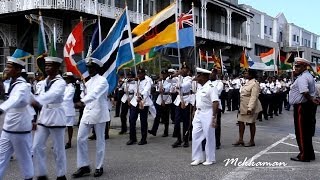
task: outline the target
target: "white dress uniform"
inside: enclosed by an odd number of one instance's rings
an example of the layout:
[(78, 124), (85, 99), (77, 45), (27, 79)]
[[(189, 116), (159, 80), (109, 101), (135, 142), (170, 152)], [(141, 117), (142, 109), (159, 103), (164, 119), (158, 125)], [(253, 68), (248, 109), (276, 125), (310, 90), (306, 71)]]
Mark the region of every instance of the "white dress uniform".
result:
[(75, 88), (73, 84), (72, 83), (68, 83), (65, 89), (63, 100), (63, 101), (62, 105), (65, 113), (66, 119), (66, 126), (73, 126), (75, 122), (75, 117), (76, 113), (73, 100), (75, 92)]
[[(216, 145), (215, 140), (215, 128), (211, 127), (212, 121), (213, 111), (212, 102), (219, 102), (218, 92), (217, 88), (212, 85), (210, 81), (207, 81), (203, 86), (198, 88), (196, 95), (196, 105), (197, 109), (192, 123), (193, 124), (192, 137), (192, 160), (201, 162), (205, 161), (208, 163), (213, 163), (216, 161), (215, 154)], [(202, 150), (202, 141), (206, 138), (205, 157)]]
[[(162, 80), (162, 81), (163, 95), (162, 95), (164, 103), (166, 104), (170, 104), (172, 103), (172, 99), (170, 94), (171, 84), (169, 81), (169, 78), (166, 78), (166, 80)], [(156, 101), (157, 104), (160, 105), (162, 104), (162, 99), (160, 94), (159, 94)], [(158, 83), (160, 84), (160, 82)], [(158, 86), (160, 87), (160, 85)]]
[[(189, 76), (183, 77), (179, 75), (178, 78), (176, 78), (178, 82), (177, 81), (177, 85), (180, 89), (181, 90), (176, 90), (180, 93), (182, 93), (181, 95), (184, 101), (186, 106), (189, 104), (192, 104), (192, 98), (190, 94), (190, 92), (192, 88), (192, 78)], [(178, 106), (180, 105), (181, 100), (180, 95), (178, 95), (174, 102), (175, 105)]]
[(109, 85), (105, 77), (98, 74), (90, 78), (85, 84), (85, 90), (83, 98), (81, 100), (85, 105), (78, 132), (77, 141), (77, 167), (80, 168), (85, 166), (89, 166), (88, 140), (88, 136), (92, 127), (94, 127), (96, 135), (96, 169), (100, 169), (103, 165), (105, 154), (105, 132), (106, 122), (110, 121), (110, 117), (109, 112), (107, 109), (108, 105), (108, 101), (107, 96)]
[(22, 173), (23, 179), (27, 179), (32, 178), (34, 174), (34, 170), (33, 166), (31, 149), (32, 143), (32, 136), (31, 132), (32, 128), (32, 122), (33, 116), (29, 110), (30, 106), (31, 88), (23, 78), (19, 77), (10, 87), (8, 90), (9, 98), (0, 105), (0, 109), (6, 112), (4, 120), (3, 129), (1, 134), (0, 143), (0, 179), (4, 178), (6, 168), (8, 164), (13, 153), (14, 152), (19, 164), (20, 170)]
[[(67, 167), (66, 158), (65, 145), (64, 141), (66, 122), (66, 118), (64, 110), (62, 105), (66, 83), (60, 75), (56, 75), (56, 77), (50, 81), (47, 76), (44, 83), (41, 87), (40, 94), (34, 97), (35, 100), (42, 105), (42, 107), (37, 123), (37, 129), (34, 135), (33, 150), (34, 154), (36, 175), (39, 176), (47, 176), (48, 174), (46, 156), (46, 145), (49, 135), (51, 135), (54, 150), (56, 166), (56, 173), (57, 177), (66, 176), (66, 165)], [(62, 62), (62, 59), (54, 57), (45, 57), (46, 62)]]

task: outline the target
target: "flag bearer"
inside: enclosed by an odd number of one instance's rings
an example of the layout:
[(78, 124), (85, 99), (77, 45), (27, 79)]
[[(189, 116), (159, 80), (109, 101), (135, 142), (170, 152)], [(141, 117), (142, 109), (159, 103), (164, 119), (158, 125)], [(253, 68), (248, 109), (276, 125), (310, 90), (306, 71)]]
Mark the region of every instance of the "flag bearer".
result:
[[(215, 141), (215, 129), (217, 125), (217, 115), (219, 104), (219, 99), (218, 92), (217, 88), (213, 86), (209, 78), (211, 71), (201, 68), (197, 68), (198, 75), (196, 79), (201, 86), (198, 89), (196, 95), (196, 110), (194, 118), (192, 124), (193, 124), (192, 137), (192, 161), (191, 165), (194, 166), (201, 164), (206, 165), (210, 165), (216, 162), (215, 155), (216, 144)], [(205, 157), (202, 150), (202, 141), (206, 138)]]
[(48, 75), (40, 91), (41, 93), (37, 96), (35, 96), (35, 100), (32, 104), (35, 106), (42, 106), (40, 114), (38, 120), (37, 124), (37, 128), (35, 132), (33, 145), (33, 149), (35, 161), (35, 172), (39, 179), (48, 179), (48, 174), (46, 158), (46, 150), (45, 150), (48, 137), (51, 135), (53, 142), (54, 154), (55, 152), (56, 171), (57, 179), (61, 180), (66, 179), (66, 156), (64, 144), (64, 139), (66, 123), (64, 110), (62, 105), (66, 83), (63, 79), (59, 73), (59, 68), (63, 60), (57, 57), (45, 57), (45, 70)]
[(89, 175), (91, 171), (90, 168), (89, 156), (88, 147), (88, 136), (92, 127), (94, 127), (95, 132), (96, 136), (96, 169), (93, 177), (100, 177), (103, 173), (103, 165), (105, 154), (105, 134), (106, 122), (111, 120), (110, 119), (109, 111), (107, 110), (108, 104), (107, 96), (108, 90), (109, 85), (105, 77), (98, 74), (99, 71), (103, 64), (100, 60), (94, 58), (88, 57), (86, 60), (86, 65), (89, 72), (90, 78), (85, 84), (85, 88), (81, 102), (85, 106), (83, 114), (80, 123), (77, 140), (77, 165), (78, 169), (73, 175), (74, 178), (78, 178), (80, 177)]
[(24, 179), (32, 179), (34, 174), (34, 170), (33, 166), (31, 149), (32, 143), (32, 133), (31, 135), (33, 114), (27, 109), (30, 108), (31, 87), (21, 76), (21, 70), (25, 67), (25, 62), (21, 60), (17, 59), (13, 57), (8, 57), (8, 59), (5, 71), (7, 75), (11, 80), (10, 85), (8, 91), (8, 99), (0, 105), (0, 114), (6, 113), (4, 120), (3, 128), (0, 139), (0, 179), (4, 178), (5, 171), (8, 165), (11, 156), (14, 152), (19, 164), (20, 170)]

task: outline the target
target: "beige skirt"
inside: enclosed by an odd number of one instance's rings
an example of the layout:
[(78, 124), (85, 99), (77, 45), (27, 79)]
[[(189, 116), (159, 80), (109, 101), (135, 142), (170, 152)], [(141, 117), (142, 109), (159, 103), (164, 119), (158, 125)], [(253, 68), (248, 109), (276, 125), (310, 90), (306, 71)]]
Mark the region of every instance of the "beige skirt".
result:
[(256, 113), (254, 114), (249, 115), (243, 114), (239, 114), (238, 119), (239, 122), (251, 123), (255, 123), (256, 120), (258, 116), (258, 113)]

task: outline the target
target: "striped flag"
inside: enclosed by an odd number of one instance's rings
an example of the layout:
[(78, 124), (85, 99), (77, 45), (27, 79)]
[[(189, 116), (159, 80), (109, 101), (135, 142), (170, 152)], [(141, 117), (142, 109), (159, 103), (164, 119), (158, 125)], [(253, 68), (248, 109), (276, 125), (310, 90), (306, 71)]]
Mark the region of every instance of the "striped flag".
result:
[(81, 75), (78, 69), (77, 68), (76, 63), (72, 56), (76, 54), (78, 54), (82, 53), (83, 49), (83, 23), (81, 20), (75, 27), (72, 31), (68, 38), (64, 47), (64, 58), (66, 66), (68, 72), (72, 72), (74, 75), (79, 76)]
[(260, 55), (260, 57), (263, 63), (264, 63), (268, 66), (276, 64), (274, 63), (276, 58), (275, 57), (275, 49), (274, 48), (270, 49), (268, 52), (262, 53)]
[(103, 64), (102, 71), (103, 76), (107, 78), (109, 85), (109, 93), (112, 93), (116, 87), (118, 81), (117, 72), (120, 67), (124, 64), (134, 59), (133, 47), (131, 33), (131, 29), (126, 6), (126, 10), (122, 14), (119, 19), (117, 19), (111, 28), (107, 36), (92, 54), (91, 57), (97, 58), (97, 59), (101, 60)]
[(156, 49), (157, 48), (153, 48), (151, 49), (146, 53), (144, 52), (143, 54), (135, 53), (135, 59), (124, 64), (119, 68), (123, 69), (122, 68), (128, 69), (127, 68), (135, 67), (133, 66), (138, 65), (141, 63), (147, 62), (153, 60), (157, 57), (158, 53)]
[(172, 43), (177, 42), (177, 31), (176, 18), (177, 6), (175, 2), (157, 14), (145, 21), (140, 24), (132, 30), (133, 40), (134, 52), (140, 52), (148, 50), (154, 47)]
[(45, 62), (44, 57), (47, 56), (48, 50), (47, 51), (47, 46), (45, 34), (43, 20), (42, 16), (39, 16), (39, 23), (38, 40), (38, 57), (36, 59), (36, 63), (38, 70), (40, 70), (44, 75), (45, 73)]
[(280, 51), (280, 60), (279, 58), (280, 65), (280, 69), (283, 70), (288, 70), (292, 69), (292, 63), (289, 62), (289, 60), (292, 54), (291, 52), (287, 53), (283, 51)]

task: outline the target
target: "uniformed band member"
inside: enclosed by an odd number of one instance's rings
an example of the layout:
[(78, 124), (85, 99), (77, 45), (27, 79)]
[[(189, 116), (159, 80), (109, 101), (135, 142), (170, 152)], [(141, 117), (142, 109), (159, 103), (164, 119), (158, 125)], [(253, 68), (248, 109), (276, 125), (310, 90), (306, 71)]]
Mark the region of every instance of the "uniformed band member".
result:
[(109, 112), (107, 109), (108, 105), (107, 95), (109, 86), (106, 78), (100, 75), (99, 74), (100, 68), (104, 65), (101, 61), (95, 58), (89, 57), (85, 59), (89, 74), (90, 78), (85, 84), (85, 89), (83, 92), (80, 104), (85, 105), (84, 111), (80, 123), (77, 139), (77, 165), (78, 169), (72, 176), (76, 178), (89, 175), (91, 171), (90, 168), (89, 156), (88, 147), (88, 136), (92, 127), (94, 128), (96, 136), (96, 163), (94, 177), (100, 177), (103, 173), (103, 165), (105, 154), (105, 134), (106, 122), (110, 121), (110, 117)]
[(66, 156), (64, 144), (64, 137), (65, 133), (66, 121), (64, 110), (62, 105), (66, 83), (63, 79), (59, 73), (59, 69), (61, 64), (63, 60), (57, 57), (45, 57), (45, 71), (48, 76), (45, 80), (44, 86), (41, 86), (40, 94), (37, 96), (35, 96), (35, 100), (32, 104), (35, 106), (42, 106), (42, 107), (37, 123), (37, 128), (34, 135), (33, 149), (35, 161), (35, 168), (38, 179), (48, 179), (48, 174), (46, 158), (46, 143), (50, 134), (53, 141), (54, 154), (55, 152), (56, 171), (57, 179), (66, 179)]
[(66, 124), (68, 132), (68, 140), (65, 146), (65, 149), (67, 149), (71, 148), (71, 144), (73, 133), (73, 128), (75, 121), (75, 116), (76, 114), (73, 100), (75, 92), (74, 80), (73, 73), (71, 72), (66, 72), (63, 76), (67, 84), (64, 94), (63, 101), (62, 105), (64, 109), (66, 117)]
[(0, 105), (0, 114), (6, 113), (0, 140), (0, 179), (3, 179), (11, 156), (14, 152), (17, 158), (23, 179), (27, 179), (31, 180), (34, 175), (34, 170), (33, 166), (31, 149), (32, 143), (32, 136), (31, 132), (32, 128), (32, 122), (33, 116), (28, 109), (29, 107), (30, 109), (31, 87), (27, 84), (26, 80), (21, 77), (21, 71), (24, 67), (26, 63), (23, 61), (13, 57), (7, 57), (8, 59), (7, 64), (5, 70), (6, 75), (11, 79), (10, 86), (8, 90), (8, 99)]
[(170, 94), (171, 82), (170, 84), (171, 79), (168, 78), (168, 74), (169, 75), (167, 70), (163, 70), (162, 72), (161, 70), (161, 76), (159, 80), (158, 81), (158, 88), (159, 94), (156, 101), (157, 107), (158, 105), (157, 111), (157, 115), (155, 119), (151, 130), (148, 130), (149, 133), (155, 136), (156, 136), (160, 121), (160, 118), (164, 126), (164, 132), (162, 136), (162, 137), (166, 137), (168, 136), (169, 122), (169, 118), (170, 106), (172, 102)]
[(134, 77), (134, 73), (133, 72), (129, 72), (125, 75), (127, 75), (127, 78), (125, 78), (123, 83), (122, 84), (122, 88), (124, 92), (124, 94), (121, 99), (122, 104), (121, 105), (120, 117), (121, 121), (121, 131), (118, 133), (121, 134), (125, 134), (127, 131), (127, 116), (131, 99), (133, 98), (135, 85), (135, 81), (131, 79)]
[[(198, 75), (195, 80), (202, 86), (198, 87), (196, 95), (196, 110), (194, 118), (192, 124), (193, 124), (192, 137), (192, 161), (194, 161), (190, 164), (194, 166), (203, 163), (203, 165), (210, 165), (216, 162), (215, 153), (216, 146), (215, 139), (215, 128), (217, 124), (217, 112), (219, 105), (219, 100), (217, 88), (212, 85), (209, 79), (209, 75), (211, 71), (200, 68), (196, 68)], [(205, 157), (202, 150), (202, 141), (206, 138)]]
[(127, 145), (132, 145), (136, 143), (137, 142), (136, 131), (136, 122), (139, 114), (140, 114), (141, 132), (141, 139), (138, 145), (143, 145), (147, 144), (148, 122), (147, 123), (149, 108), (152, 104), (153, 103), (150, 97), (151, 89), (151, 82), (146, 78), (145, 71), (144, 69), (140, 68), (137, 73), (137, 82), (134, 91), (134, 97), (131, 99), (130, 104), (131, 104), (130, 109), (129, 121), (130, 125), (130, 138), (128, 142), (127, 141)]
[(312, 108), (315, 104), (319, 104), (319, 101), (315, 99), (315, 82), (312, 76), (307, 69), (307, 67), (310, 63), (309, 61), (303, 58), (295, 58), (295, 70), (294, 72), (297, 78), (292, 85), (289, 94), (289, 103), (294, 105), (294, 121), (296, 138), (300, 153), (295, 157), (291, 157), (291, 160), (296, 161), (306, 162), (310, 162), (310, 160), (315, 160), (315, 155), (312, 143), (312, 133), (311, 129), (313, 125), (311, 120), (313, 119), (312, 114), (313, 116), (313, 108)]
[[(192, 83), (192, 77), (188, 76), (190, 68), (184, 64), (180, 71), (178, 72), (177, 77), (175, 77), (177, 83), (176, 87), (176, 91), (179, 93), (174, 101), (175, 107), (176, 105), (175, 114), (175, 119), (174, 132), (177, 137), (177, 141), (171, 146), (174, 148), (181, 146), (182, 142), (182, 136), (184, 142), (183, 146), (185, 147), (189, 147), (189, 138), (188, 133), (190, 126), (190, 113), (192, 100), (190, 92), (191, 91)], [(183, 133), (181, 136), (181, 129), (180, 125), (182, 121), (183, 125)]]

